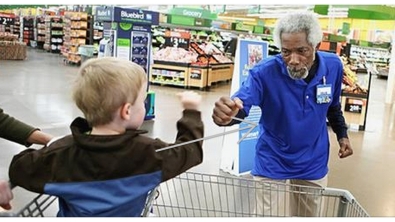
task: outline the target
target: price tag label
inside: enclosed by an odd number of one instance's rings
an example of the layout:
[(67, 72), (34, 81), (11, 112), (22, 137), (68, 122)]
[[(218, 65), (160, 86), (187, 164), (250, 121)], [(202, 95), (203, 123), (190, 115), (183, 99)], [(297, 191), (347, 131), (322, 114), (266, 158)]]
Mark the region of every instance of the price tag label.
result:
[(349, 97), (346, 101), (345, 107), (345, 111), (347, 112), (356, 113), (362, 113), (363, 102), (362, 100), (354, 99), (349, 99)]
[(0, 25), (5, 25), (9, 26), (10, 25), (14, 25), (14, 20), (15, 22), (14, 18), (4, 17), (0, 17)]
[(179, 32), (171, 31), (167, 31), (164, 38), (165, 40), (165, 46), (180, 48), (183, 48), (187, 50), (189, 49), (190, 38), (190, 34), (186, 32)]
[(181, 48), (188, 49), (189, 47), (189, 39), (185, 39), (176, 37), (165, 37), (165, 45), (171, 47)]

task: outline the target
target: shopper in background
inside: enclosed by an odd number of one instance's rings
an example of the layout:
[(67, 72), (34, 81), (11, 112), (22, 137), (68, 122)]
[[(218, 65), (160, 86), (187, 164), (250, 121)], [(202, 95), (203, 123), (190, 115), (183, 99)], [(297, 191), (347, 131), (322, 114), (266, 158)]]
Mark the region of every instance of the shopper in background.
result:
[[(285, 183), (288, 178), (291, 184), (323, 187), (327, 186), (328, 163), (330, 146), (326, 121), (327, 117), (333, 130), (336, 134), (340, 148), (338, 154), (341, 159), (350, 156), (353, 152), (347, 133), (347, 127), (341, 109), (340, 97), (343, 72), (342, 62), (337, 55), (317, 50), (322, 38), (322, 33), (316, 15), (310, 12), (296, 12), (288, 14), (277, 21), (274, 31), (274, 39), (277, 46), (281, 50), (281, 54), (264, 59), (249, 71), (249, 75), (246, 80), (232, 97), (221, 97), (215, 104), (212, 117), (215, 123), (220, 126), (228, 126), (238, 123), (230, 117), (245, 118), (253, 105), (261, 107), (262, 113), (259, 123), (260, 132), (256, 147), (255, 162), (251, 173), (255, 179), (261, 181)], [(311, 195), (291, 195), (290, 208), (290, 216), (319, 216), (320, 197)], [(276, 192), (266, 192), (258, 191), (256, 213), (260, 216), (277, 216)]]
[[(7, 114), (0, 108), (0, 137), (7, 140), (18, 143), (27, 147), (31, 146), (33, 144), (39, 144), (44, 145), (48, 143), (53, 137), (53, 136), (42, 132), (38, 129), (24, 123)], [(13, 196), (8, 181), (0, 180), (0, 207), (1, 207), (7, 210), (11, 209), (10, 201), (12, 200)]]
[[(104, 57), (89, 60), (81, 66), (76, 84), (73, 90), (73, 98), (79, 109), (83, 112), (86, 119), (79, 117), (72, 122), (70, 127), (72, 134), (55, 141), (44, 148), (39, 150), (27, 150), (14, 157), (11, 163), (9, 173), (11, 182), (33, 192), (44, 193), (59, 197), (59, 209), (58, 216), (139, 216), (142, 212), (148, 192), (157, 186), (162, 182), (170, 179), (201, 163), (203, 158), (202, 142), (196, 142), (157, 152), (155, 150), (171, 145), (158, 139), (154, 139), (141, 135), (147, 132), (138, 129), (142, 124), (146, 115), (145, 104), (147, 81), (147, 75), (139, 65), (119, 58)], [(178, 144), (204, 137), (204, 128), (199, 109), (201, 101), (201, 96), (193, 92), (184, 92), (179, 95), (183, 109), (182, 116), (177, 123), (178, 134), (174, 143)]]

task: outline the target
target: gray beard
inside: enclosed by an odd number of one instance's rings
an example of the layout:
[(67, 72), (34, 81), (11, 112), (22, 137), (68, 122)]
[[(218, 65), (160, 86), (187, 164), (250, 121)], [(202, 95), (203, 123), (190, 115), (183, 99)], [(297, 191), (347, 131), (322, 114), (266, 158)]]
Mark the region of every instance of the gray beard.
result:
[(302, 69), (298, 71), (294, 70), (288, 66), (287, 65), (287, 70), (288, 74), (290, 77), (291, 78), (295, 80), (299, 80), (304, 79), (308, 76), (309, 71), (307, 67), (303, 67)]

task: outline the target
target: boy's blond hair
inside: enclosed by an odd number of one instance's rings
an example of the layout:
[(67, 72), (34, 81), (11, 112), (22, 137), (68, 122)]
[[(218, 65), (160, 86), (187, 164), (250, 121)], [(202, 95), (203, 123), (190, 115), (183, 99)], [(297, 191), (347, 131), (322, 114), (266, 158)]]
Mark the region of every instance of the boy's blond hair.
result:
[(78, 107), (83, 113), (88, 122), (92, 127), (95, 126), (107, 124), (112, 121), (116, 110), (124, 104), (128, 102), (134, 104), (143, 84), (146, 84), (147, 78), (143, 68), (135, 63), (122, 59), (110, 57), (88, 59), (79, 70), (77, 79), (73, 89), (73, 99)]

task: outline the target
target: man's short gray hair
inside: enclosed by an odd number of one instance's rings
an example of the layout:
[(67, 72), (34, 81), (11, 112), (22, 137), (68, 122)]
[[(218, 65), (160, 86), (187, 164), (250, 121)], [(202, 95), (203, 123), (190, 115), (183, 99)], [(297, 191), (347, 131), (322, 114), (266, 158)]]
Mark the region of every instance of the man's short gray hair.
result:
[(308, 11), (297, 11), (299, 12), (294, 12), (286, 14), (285, 16), (277, 20), (274, 31), (273, 36), (274, 40), (274, 44), (281, 50), (281, 33), (290, 33), (305, 32), (307, 36), (308, 43), (315, 47), (322, 41), (323, 34), (321, 29), (317, 15), (315, 13)]

